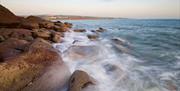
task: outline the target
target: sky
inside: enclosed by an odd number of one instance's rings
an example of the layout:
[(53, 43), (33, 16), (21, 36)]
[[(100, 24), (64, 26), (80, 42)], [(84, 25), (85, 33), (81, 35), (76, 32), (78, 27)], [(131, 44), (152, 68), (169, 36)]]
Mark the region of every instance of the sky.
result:
[(171, 18), (180, 19), (180, 0), (0, 0), (0, 3), (12, 11), (17, 15), (39, 15), (43, 14), (60, 15), (74, 15), (91, 16), (108, 17), (112, 17), (131, 18), (155, 18), (153, 19), (161, 18), (165, 19), (167, 18)]

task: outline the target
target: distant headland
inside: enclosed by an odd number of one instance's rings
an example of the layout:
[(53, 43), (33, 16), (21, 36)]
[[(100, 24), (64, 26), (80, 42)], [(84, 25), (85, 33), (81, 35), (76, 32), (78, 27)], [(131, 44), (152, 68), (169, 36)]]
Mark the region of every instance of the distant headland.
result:
[(39, 15), (37, 16), (47, 20), (91, 20), (104, 19), (124, 19), (126, 18), (122, 18), (108, 17), (100, 17), (90, 16), (86, 16), (72, 15)]

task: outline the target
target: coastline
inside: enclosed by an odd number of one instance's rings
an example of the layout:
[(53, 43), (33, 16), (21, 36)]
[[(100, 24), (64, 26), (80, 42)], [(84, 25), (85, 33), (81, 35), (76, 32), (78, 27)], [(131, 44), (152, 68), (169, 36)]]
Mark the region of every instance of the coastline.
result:
[[(179, 76), (178, 71), (173, 68), (179, 69), (179, 54), (175, 53), (179, 44), (177, 41), (179, 40), (178, 32), (179, 34), (179, 26), (178, 20), (167, 22), (165, 22), (170, 20), (153, 20), (129, 19), (119, 20), (95, 19), (91, 20), (87, 19), (63, 20), (55, 20), (49, 21), (37, 16), (33, 16), (21, 17), (17, 16), (3, 6), (0, 6), (0, 90), (5, 91), (83, 91), (118, 91), (122, 90), (129, 91), (178, 91), (179, 85), (177, 80)], [(170, 59), (173, 63), (168, 63)], [(157, 48), (154, 53), (154, 48)], [(162, 66), (167, 68), (161, 68)], [(174, 41), (170, 40), (173, 38)]]
[[(5, 91), (11, 91), (9, 90), (17, 91), (21, 90), (22, 91), (55, 91), (59, 90), (68, 89), (68, 91), (81, 91), (82, 86), (85, 90), (87, 88), (83, 85), (92, 86), (96, 84), (92, 77), (85, 72), (80, 70), (76, 70), (71, 73), (69, 68), (63, 60), (61, 53), (56, 50), (58, 49), (53, 48), (52, 44), (57, 43), (63, 43), (63, 37), (65, 37), (64, 33), (73, 31), (71, 29), (73, 25), (71, 23), (58, 21), (54, 22), (45, 20), (39, 17), (35, 16), (29, 16), (25, 18), (17, 16), (11, 12), (11, 11), (0, 5), (0, 49), (0, 90)], [(89, 35), (85, 37), (90, 40), (96, 40), (98, 37), (98, 35)], [(84, 32), (87, 30), (81, 29), (76, 29), (72, 32)], [(97, 32), (101, 32), (106, 31), (102, 28), (98, 28)], [(73, 40), (72, 44), (76, 42)], [(76, 81), (70, 81), (76, 79)]]

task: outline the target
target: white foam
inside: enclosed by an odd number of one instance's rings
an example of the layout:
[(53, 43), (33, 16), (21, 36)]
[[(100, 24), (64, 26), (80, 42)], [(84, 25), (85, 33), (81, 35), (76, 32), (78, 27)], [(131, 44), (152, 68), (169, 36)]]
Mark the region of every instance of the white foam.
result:
[[(135, 63), (140, 62), (142, 61), (140, 60), (139, 60), (127, 54), (122, 54), (120, 55), (117, 53), (112, 49), (112, 45), (106, 40), (100, 41), (91, 41), (86, 37), (86, 33), (81, 33), (69, 32), (65, 34), (64, 43), (56, 44), (53, 46), (59, 50), (63, 53), (62, 55), (63, 59), (65, 62), (69, 67), (71, 72), (73, 72), (76, 70), (83, 70), (89, 74), (91, 76), (96, 79), (98, 83), (98, 87), (99, 91), (165, 91), (164, 89), (162, 90), (162, 89), (159, 85), (158, 86), (156, 81), (150, 81), (150, 82), (145, 79), (141, 79), (142, 75), (138, 73), (138, 71), (142, 72), (147, 69), (148, 71), (148, 68), (139, 66), (139, 65)], [(88, 45), (98, 46), (98, 50), (99, 52), (91, 59), (73, 60), (66, 55), (64, 55), (67, 50), (70, 47), (74, 45), (77, 45), (90, 46)], [(105, 68), (106, 64), (110, 66), (110, 68)], [(73, 43), (74, 39), (78, 41), (74, 44)], [(151, 86), (152, 83), (155, 86)], [(162, 76), (166, 75), (167, 74), (163, 74)]]

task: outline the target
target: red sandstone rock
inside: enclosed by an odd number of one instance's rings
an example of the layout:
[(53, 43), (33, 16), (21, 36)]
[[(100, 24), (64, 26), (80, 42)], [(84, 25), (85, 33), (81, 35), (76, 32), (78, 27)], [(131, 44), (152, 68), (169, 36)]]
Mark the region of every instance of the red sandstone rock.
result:
[(33, 31), (33, 37), (38, 38), (42, 38), (46, 40), (50, 39), (51, 35), (51, 32), (45, 29), (36, 29), (36, 31)]
[(14, 27), (18, 25), (20, 21), (19, 22), (19, 18), (6, 8), (1, 5), (0, 6), (0, 28), (3, 27)]
[(16, 38), (11, 38), (9, 39), (4, 42), (0, 43), (0, 62), (5, 60), (6, 58), (15, 56), (23, 52), (23, 50), (25, 47), (26, 45), (27, 47), (28, 42), (24, 40), (14, 39)]
[[(62, 60), (60, 55), (57, 52), (51, 45), (51, 44), (42, 39), (36, 39), (23, 49), (23, 52), (19, 55), (12, 56), (7, 59), (5, 59), (3, 63), (0, 64), (0, 75), (1, 73), (0, 80), (0, 89), (3, 91), (20, 91), (18, 90), (25, 91), (56, 91), (63, 88), (63, 87), (66, 83), (68, 80), (70, 76), (70, 73), (68, 69)], [(16, 41), (14, 45), (20, 45)]]
[(0, 36), (3, 36), (4, 39), (14, 38), (26, 40), (30, 41), (33, 40), (31, 31), (26, 29), (13, 29), (5, 28), (1, 28), (0, 31)]

